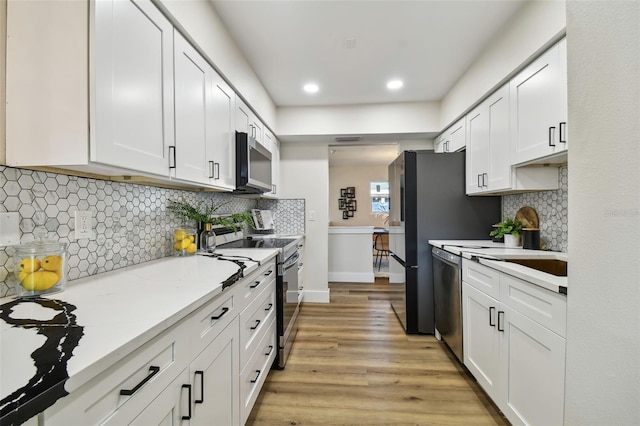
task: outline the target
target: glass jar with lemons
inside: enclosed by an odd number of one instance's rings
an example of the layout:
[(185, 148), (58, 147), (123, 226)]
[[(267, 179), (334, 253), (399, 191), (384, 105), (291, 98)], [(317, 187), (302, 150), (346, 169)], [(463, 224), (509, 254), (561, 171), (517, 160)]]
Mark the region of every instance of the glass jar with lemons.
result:
[(172, 234), (173, 236), (173, 249), (175, 256), (188, 256), (193, 255), (197, 252), (196, 233), (196, 229), (188, 226), (179, 226), (174, 229)]
[(67, 278), (67, 244), (55, 241), (40, 240), (15, 246), (15, 276), (20, 285), (17, 295), (21, 297), (34, 297), (58, 292), (65, 289)]

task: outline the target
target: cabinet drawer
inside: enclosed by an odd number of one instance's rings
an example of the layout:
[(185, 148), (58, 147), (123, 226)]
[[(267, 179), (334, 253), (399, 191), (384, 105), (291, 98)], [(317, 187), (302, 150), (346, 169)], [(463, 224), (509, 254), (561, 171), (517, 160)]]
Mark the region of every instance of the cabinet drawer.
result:
[(270, 369), (275, 357), (277, 349), (276, 340), (276, 323), (275, 316), (268, 326), (268, 331), (258, 345), (256, 350), (252, 355), (240, 376), (240, 396), (241, 424), (245, 423), (253, 407)]
[(271, 320), (275, 318), (276, 305), (275, 294), (275, 282), (272, 282), (240, 315), (240, 368), (242, 369), (255, 350), (262, 337), (267, 330)]
[(499, 272), (493, 269), (470, 260), (463, 259), (463, 281), (488, 295), (498, 299), (500, 294), (500, 289)]
[(500, 301), (517, 311), (561, 336), (566, 338), (566, 297), (506, 274), (500, 274), (500, 280), (501, 288)]
[(238, 297), (236, 293), (232, 291), (225, 290), (222, 294), (194, 313), (190, 321), (196, 336), (194, 341), (192, 351), (197, 352), (202, 349), (214, 339), (239, 313), (239, 309), (236, 302)]
[[(76, 425), (101, 424), (110, 425), (127, 424), (165, 388), (172, 382), (187, 365), (190, 351), (189, 344), (189, 322), (181, 322), (144, 345), (66, 397), (61, 399), (53, 406), (45, 412), (45, 424), (50, 425), (61, 425), (65, 426)], [(131, 395), (123, 395), (123, 391)]]
[(237, 292), (239, 305), (241, 311), (251, 303), (256, 295), (260, 294), (269, 284), (275, 281), (277, 274), (277, 268), (275, 260), (271, 260), (267, 264), (263, 265), (256, 271), (251, 274), (239, 284), (240, 287), (235, 290)]

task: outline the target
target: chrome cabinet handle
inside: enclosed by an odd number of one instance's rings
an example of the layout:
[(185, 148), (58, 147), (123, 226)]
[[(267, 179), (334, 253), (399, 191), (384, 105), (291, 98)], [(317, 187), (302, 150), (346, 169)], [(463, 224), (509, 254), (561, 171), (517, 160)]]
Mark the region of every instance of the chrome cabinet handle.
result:
[(149, 366), (149, 374), (132, 389), (120, 389), (120, 395), (127, 396), (131, 396), (136, 392), (150, 380), (160, 371), (160, 366)]
[(548, 140), (549, 146), (554, 147), (556, 146), (553, 140), (554, 133), (555, 129), (555, 127), (549, 127), (549, 131)]
[(481, 178), (482, 174), (478, 174), (477, 177), (477, 184), (478, 188), (482, 188)]
[(490, 307), (489, 310), (489, 325), (495, 327), (495, 323), (493, 313), (494, 315), (495, 309), (495, 307)]
[(209, 168), (210, 172), (209, 174), (209, 178), (212, 179), (214, 178), (214, 171), (215, 165), (214, 161), (209, 161)]
[[(483, 173), (482, 177), (483, 183), (483, 187), (488, 187), (487, 180), (488, 182), (488, 175), (487, 173)], [(486, 181), (485, 179), (486, 177)]]
[[(504, 316), (505, 312), (503, 311), (498, 311), (498, 325), (497, 327), (498, 331), (504, 332), (504, 326), (503, 322), (504, 320)], [(502, 323), (502, 328), (501, 329), (501, 325)], [(502, 317), (502, 322), (501, 320)]]

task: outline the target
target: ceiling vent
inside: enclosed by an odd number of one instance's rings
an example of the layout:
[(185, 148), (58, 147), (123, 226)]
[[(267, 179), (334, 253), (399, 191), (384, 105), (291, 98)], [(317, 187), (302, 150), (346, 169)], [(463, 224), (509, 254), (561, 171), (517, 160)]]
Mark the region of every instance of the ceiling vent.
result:
[(363, 138), (360, 136), (339, 136), (341, 137), (336, 137), (333, 139), (337, 142), (356, 142), (361, 140)]
[(344, 48), (348, 49), (352, 49), (356, 48), (356, 38), (347, 38), (345, 39), (344, 40)]

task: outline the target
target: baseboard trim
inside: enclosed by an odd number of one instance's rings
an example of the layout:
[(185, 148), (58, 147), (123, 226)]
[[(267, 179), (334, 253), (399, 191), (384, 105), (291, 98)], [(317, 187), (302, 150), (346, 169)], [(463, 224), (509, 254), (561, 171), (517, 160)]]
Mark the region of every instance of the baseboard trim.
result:
[(375, 282), (375, 276), (373, 272), (363, 273), (341, 272), (329, 272), (328, 276), (329, 282), (354, 282), (371, 283)]
[(303, 297), (303, 302), (316, 303), (330, 303), (330, 289), (321, 291), (313, 290), (304, 290)]

